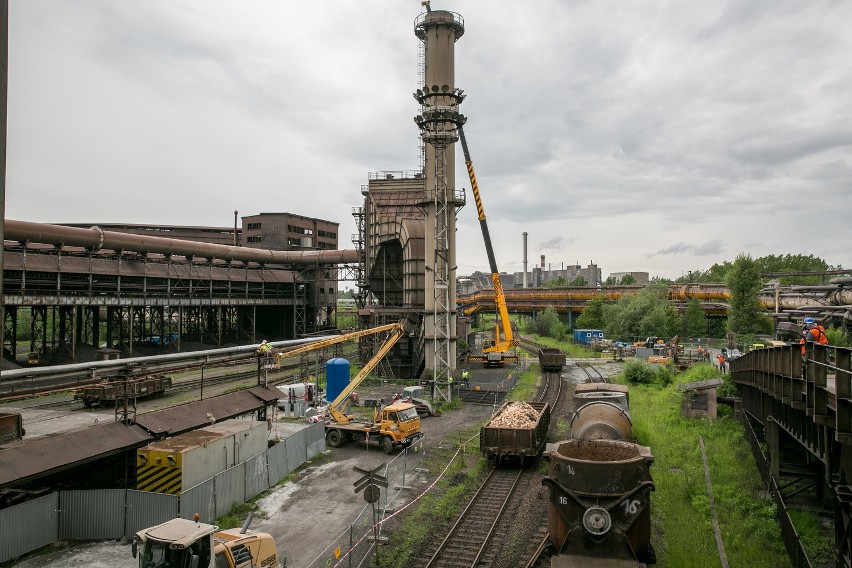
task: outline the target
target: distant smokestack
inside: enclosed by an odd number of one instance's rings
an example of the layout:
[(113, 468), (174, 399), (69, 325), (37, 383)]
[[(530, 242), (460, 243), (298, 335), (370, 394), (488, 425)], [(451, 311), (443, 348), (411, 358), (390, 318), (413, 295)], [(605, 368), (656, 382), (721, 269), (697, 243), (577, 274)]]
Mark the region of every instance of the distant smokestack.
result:
[(528, 234), (527, 232), (523, 232), (523, 271), (522, 286), (525, 290), (528, 286), (527, 275), (528, 257), (527, 256), (528, 250), (527, 246)]
[(540, 267), (543, 271), (545, 268), (545, 255), (541, 255), (540, 258)]
[(234, 229), (233, 246), (238, 246), (238, 230), (237, 226), (238, 220), (238, 212), (236, 209), (234, 212)]

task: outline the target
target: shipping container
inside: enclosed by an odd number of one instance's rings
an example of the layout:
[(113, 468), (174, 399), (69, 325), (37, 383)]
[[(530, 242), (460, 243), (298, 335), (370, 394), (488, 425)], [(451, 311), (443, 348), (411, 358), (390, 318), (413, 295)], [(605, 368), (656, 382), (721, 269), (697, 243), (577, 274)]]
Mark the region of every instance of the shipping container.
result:
[(501, 415), (508, 413), (507, 408), (516, 403), (506, 403), (498, 411), (480, 430), (480, 450), (485, 457), (497, 463), (507, 459), (518, 459), (523, 463), (524, 459), (538, 456), (544, 448), (550, 419), (550, 405), (545, 402), (527, 402), (538, 414), (537, 419), (530, 427), (508, 427), (498, 426), (494, 423), (499, 423)]
[(573, 336), (574, 342), (585, 345), (590, 345), (598, 341), (602, 341), (604, 338), (604, 333), (602, 330), (588, 329), (574, 329)]
[(137, 450), (137, 489), (152, 492), (178, 494), (262, 452), (267, 449), (268, 427), (267, 422), (231, 419), (164, 440), (157, 441)]

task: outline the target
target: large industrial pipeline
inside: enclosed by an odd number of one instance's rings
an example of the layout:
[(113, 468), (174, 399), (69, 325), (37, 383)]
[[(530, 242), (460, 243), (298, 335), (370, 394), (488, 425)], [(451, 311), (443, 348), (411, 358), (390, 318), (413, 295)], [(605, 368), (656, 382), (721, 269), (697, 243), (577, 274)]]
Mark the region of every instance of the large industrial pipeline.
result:
[[(793, 286), (764, 288), (759, 292), (758, 301), (763, 309), (773, 312), (773, 316), (781, 320), (810, 315), (827, 324), (852, 326), (852, 277), (838, 277), (832, 279), (829, 285), (813, 286)], [(505, 288), (506, 303), (512, 312), (526, 312), (540, 310), (552, 305), (558, 312), (570, 311), (579, 313), (589, 300), (599, 298), (615, 301), (625, 296), (638, 295), (645, 287), (640, 285), (619, 286), (545, 288)], [(726, 315), (731, 292), (725, 284), (705, 284), (674, 284), (669, 287), (668, 299), (674, 302), (686, 302), (694, 298), (701, 300), (707, 314)], [(494, 293), (492, 289), (485, 289), (458, 297), (458, 302), (466, 315), (473, 315), (493, 307)]]
[(334, 250), (278, 251), (199, 242), (179, 239), (107, 231), (95, 226), (88, 229), (6, 219), (5, 224), (5, 240), (81, 247), (96, 251), (101, 249), (216, 259), (231, 261), (253, 262), (261, 264), (342, 264), (358, 262), (360, 253), (356, 250)]

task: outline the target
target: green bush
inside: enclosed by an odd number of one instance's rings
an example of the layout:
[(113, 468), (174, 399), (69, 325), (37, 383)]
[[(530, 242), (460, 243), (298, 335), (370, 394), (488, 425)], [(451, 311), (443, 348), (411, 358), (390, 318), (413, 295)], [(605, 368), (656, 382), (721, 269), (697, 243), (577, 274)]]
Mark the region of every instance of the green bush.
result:
[(852, 336), (843, 334), (842, 330), (834, 327), (829, 327), (825, 333), (827, 340), (828, 338), (829, 345), (845, 347), (852, 347)]
[(626, 381), (631, 384), (640, 384), (655, 385), (663, 387), (671, 385), (678, 373), (672, 365), (653, 365), (637, 359), (632, 359), (625, 362), (624, 375)]
[(625, 363), (624, 370), (624, 376), (628, 383), (633, 384), (651, 384), (655, 381), (656, 373), (653, 367), (649, 364), (643, 361), (636, 359), (630, 359)]

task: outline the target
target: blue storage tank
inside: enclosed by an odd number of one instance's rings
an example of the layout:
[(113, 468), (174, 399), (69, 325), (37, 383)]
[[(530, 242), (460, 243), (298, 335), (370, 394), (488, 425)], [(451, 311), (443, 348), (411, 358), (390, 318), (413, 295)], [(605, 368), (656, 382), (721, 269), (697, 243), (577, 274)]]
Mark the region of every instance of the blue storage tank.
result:
[(350, 379), (350, 364), (348, 360), (343, 358), (334, 358), (327, 361), (326, 368), (326, 376), (327, 380), (326, 389), (326, 397), (329, 402), (334, 401), (343, 390), (349, 385)]

